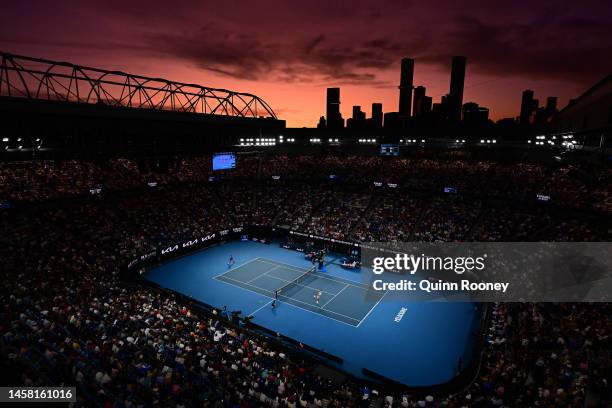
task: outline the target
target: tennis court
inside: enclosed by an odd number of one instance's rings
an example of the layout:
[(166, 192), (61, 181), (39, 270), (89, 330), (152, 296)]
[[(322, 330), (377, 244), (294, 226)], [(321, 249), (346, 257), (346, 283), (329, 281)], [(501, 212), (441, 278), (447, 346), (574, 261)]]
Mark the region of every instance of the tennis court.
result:
[[(277, 307), (283, 307), (283, 302), (300, 308), (355, 327), (360, 325), (386, 294), (372, 290), (365, 285), (316, 271), (315, 268), (306, 269), (263, 258), (256, 258), (215, 277), (215, 279), (238, 287), (270, 297), (270, 301), (261, 308), (270, 306), (276, 291), (279, 291)], [(317, 305), (314, 294), (320, 291), (321, 295)]]
[[(471, 362), (471, 345), (479, 323), (472, 303), (408, 302), (392, 293), (382, 293), (371, 290), (361, 271), (348, 270), (333, 262), (333, 253), (327, 259), (326, 272), (313, 271), (302, 277), (312, 266), (303, 253), (272, 245), (249, 241), (235, 241), (204, 249), (172, 260), (148, 271), (143, 275), (145, 279), (216, 308), (239, 313), (240, 317), (251, 316), (254, 324), (342, 359), (342, 363), (326, 361), (338, 368), (360, 378), (372, 379), (362, 371), (365, 368), (391, 379), (412, 386), (428, 386), (447, 382), (455, 377), (458, 357)], [(276, 308), (271, 308), (275, 291), (288, 285), (280, 294)], [(322, 294), (318, 306), (313, 295), (320, 290)], [(231, 256), (237, 263), (228, 269), (228, 260)], [(396, 316), (403, 309), (401, 320)]]

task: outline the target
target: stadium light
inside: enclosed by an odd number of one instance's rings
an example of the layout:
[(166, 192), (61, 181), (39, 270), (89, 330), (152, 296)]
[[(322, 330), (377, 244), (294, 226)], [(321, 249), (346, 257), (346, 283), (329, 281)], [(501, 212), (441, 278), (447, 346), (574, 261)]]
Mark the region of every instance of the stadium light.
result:
[(9, 142), (9, 138), (5, 137), (1, 140), (4, 142)]

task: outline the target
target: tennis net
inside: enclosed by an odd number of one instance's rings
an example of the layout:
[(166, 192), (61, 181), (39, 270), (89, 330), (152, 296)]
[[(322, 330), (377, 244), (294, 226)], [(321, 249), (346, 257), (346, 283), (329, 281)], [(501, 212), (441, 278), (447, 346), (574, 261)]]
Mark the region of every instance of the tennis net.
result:
[(290, 282), (279, 288), (275, 291), (275, 296), (278, 298), (281, 294), (285, 294), (288, 290), (298, 285), (306, 280), (306, 279), (314, 274), (316, 270), (316, 266), (314, 266), (308, 270), (303, 274), (297, 277), (297, 278)]

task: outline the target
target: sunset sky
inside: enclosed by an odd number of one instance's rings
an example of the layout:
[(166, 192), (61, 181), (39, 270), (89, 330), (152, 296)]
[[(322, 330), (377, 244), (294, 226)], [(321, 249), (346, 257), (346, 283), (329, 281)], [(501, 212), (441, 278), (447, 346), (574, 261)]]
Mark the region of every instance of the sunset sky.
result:
[(5, 3), (0, 14), (0, 50), (24, 55), (69, 61), (74, 63), (252, 93), (264, 98), (289, 127), (315, 126), (320, 116), (325, 114), (325, 87), (341, 86), (342, 114), (349, 117), (353, 105), (361, 105), (370, 117), (371, 102), (382, 102), (384, 112), (397, 110), (400, 58), (415, 58), (415, 85), (424, 85), (436, 103), (449, 89), (451, 55), (465, 55), (468, 61), (464, 102), (473, 101), (490, 108), (492, 119), (517, 116), (522, 91), (529, 87), (542, 102), (548, 96), (559, 96), (561, 106), (612, 71), (612, 7), (609, 1), (460, 1), (364, 1), (306, 1), (154, 1), (140, 2), (125, 0), (98, 2), (44, 2), (26, 1)]

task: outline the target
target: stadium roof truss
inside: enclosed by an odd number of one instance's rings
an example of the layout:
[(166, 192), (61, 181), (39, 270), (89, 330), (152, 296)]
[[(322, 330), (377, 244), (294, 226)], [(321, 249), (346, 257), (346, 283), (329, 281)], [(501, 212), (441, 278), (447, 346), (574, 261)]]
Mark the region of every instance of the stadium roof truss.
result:
[(276, 115), (268, 104), (256, 95), (171, 81), (160, 78), (152, 78), (113, 71), (23, 56), (0, 52), (0, 96), (18, 97), (41, 100), (70, 102), (134, 108), (251, 118), (267, 117), (276, 119)]

